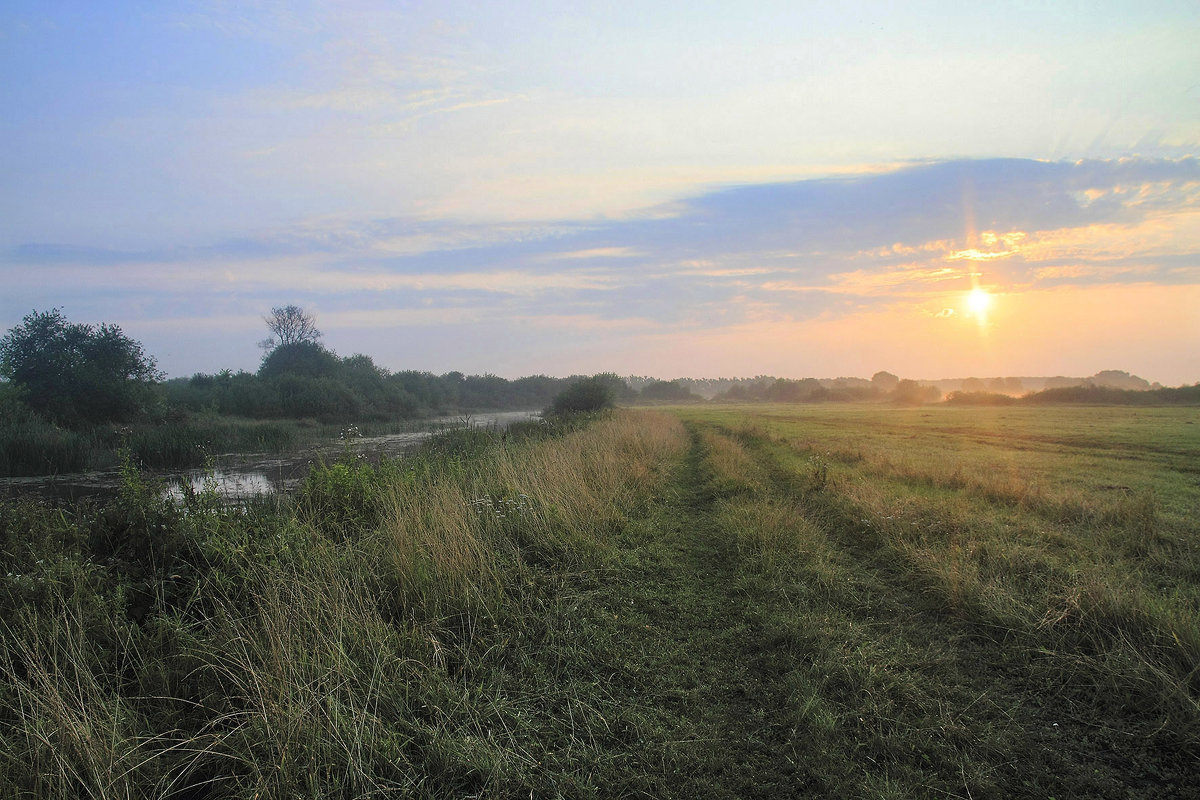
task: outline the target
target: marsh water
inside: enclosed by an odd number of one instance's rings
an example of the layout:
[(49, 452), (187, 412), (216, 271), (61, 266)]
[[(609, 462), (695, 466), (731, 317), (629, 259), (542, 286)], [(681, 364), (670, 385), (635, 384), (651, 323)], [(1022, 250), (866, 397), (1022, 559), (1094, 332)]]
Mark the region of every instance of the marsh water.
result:
[[(295, 489), (308, 473), (314, 463), (335, 460), (347, 454), (375, 461), (383, 457), (401, 456), (437, 433), (456, 427), (503, 429), (514, 423), (539, 418), (539, 412), (516, 411), (477, 414), (466, 417), (451, 417), (429, 420), (428, 429), (379, 436), (343, 438), (311, 443), (297, 450), (285, 453), (236, 453), (217, 456), (213, 468), (149, 472), (165, 483), (167, 496), (181, 499), (186, 484), (199, 492), (211, 484), (222, 497), (231, 502), (245, 498), (287, 492)], [(0, 480), (0, 494), (18, 493), (70, 499), (113, 494), (120, 485), (120, 469), (113, 468), (89, 472)]]

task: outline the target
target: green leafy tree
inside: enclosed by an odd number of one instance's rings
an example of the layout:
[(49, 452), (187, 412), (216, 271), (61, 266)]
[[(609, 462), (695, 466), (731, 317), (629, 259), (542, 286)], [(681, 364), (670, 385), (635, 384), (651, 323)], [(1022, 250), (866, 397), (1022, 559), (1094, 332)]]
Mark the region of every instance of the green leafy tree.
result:
[(325, 377), (334, 375), (339, 370), (339, 360), (337, 356), (315, 341), (300, 341), (277, 346), (265, 356), (258, 372), (259, 377), (268, 378), (289, 374), (310, 377)]
[(74, 425), (133, 420), (146, 411), (155, 398), (154, 385), (164, 377), (153, 358), (145, 354), (140, 343), (124, 335), (119, 326), (106, 324), (95, 326), (69, 322), (58, 308), (45, 312), (32, 312), (0, 340), (0, 373), (19, 390), (25, 403), (35, 410), (60, 423)]
[(606, 383), (611, 389), (616, 402), (621, 403), (633, 403), (637, 398), (637, 394), (629, 385), (625, 379), (611, 372), (599, 373), (592, 377), (597, 380)]

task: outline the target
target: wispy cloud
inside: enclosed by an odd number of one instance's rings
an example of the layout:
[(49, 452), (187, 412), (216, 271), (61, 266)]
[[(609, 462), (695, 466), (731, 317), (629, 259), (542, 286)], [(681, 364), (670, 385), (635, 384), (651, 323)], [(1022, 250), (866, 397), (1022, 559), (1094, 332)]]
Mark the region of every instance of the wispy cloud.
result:
[(910, 165), (889, 172), (721, 188), (615, 221), (552, 220), (520, 225), (465, 224), (446, 220), (314, 218), (233, 240), (192, 247), (137, 251), (39, 244), (18, 245), (0, 255), (0, 273), (11, 290), (0, 311), (13, 321), (31, 305), (70, 304), (74, 296), (102, 291), (158, 294), (229, 312), (222, 298), (234, 292), (244, 313), (286, 300), (317, 307), (327, 327), (361, 331), (446, 325), (455, 320), (467, 330), (511, 326), (510, 336), (551, 336), (565, 348), (585, 335), (619, 339), (687, 332), (699, 340), (749, 327), (826, 324), (871, 314), (910, 316), (918, 330), (966, 324), (960, 297), (977, 283), (1013, 305), (1017, 296), (1074, 287), (1200, 287), (1200, 165), (1193, 157), (1169, 161), (1139, 159), (1061, 163), (1017, 160), (963, 161)]

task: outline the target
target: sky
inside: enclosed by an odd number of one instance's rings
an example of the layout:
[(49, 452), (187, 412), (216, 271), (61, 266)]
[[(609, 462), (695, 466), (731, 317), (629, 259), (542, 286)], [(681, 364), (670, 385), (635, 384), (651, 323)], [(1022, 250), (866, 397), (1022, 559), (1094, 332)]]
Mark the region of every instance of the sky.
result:
[(784, 2), (178, 2), (5, 0), (0, 18), (0, 331), (32, 312), (58, 307), (72, 322), (117, 323), (172, 375), (258, 368), (270, 308), (294, 303), (314, 314), (326, 345), (340, 354), (367, 353), (383, 368), (517, 375), (610, 372), (661, 377), (868, 376), (881, 369), (912, 378), (1083, 375), (1119, 368), (1170, 386), (1200, 382), (1200, 4), (1193, 2), (828, 3)]

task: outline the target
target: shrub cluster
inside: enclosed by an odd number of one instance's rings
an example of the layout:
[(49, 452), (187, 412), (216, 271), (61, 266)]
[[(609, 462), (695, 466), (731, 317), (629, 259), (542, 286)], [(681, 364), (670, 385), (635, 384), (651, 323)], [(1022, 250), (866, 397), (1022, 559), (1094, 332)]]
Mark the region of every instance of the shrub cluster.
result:
[[(459, 410), (539, 409), (551, 403), (555, 396), (579, 377), (562, 379), (539, 375), (512, 380), (489, 374), (465, 376), (455, 371), (443, 375), (414, 371), (389, 372), (362, 354), (341, 358), (315, 343), (304, 342), (280, 347), (266, 357), (258, 373), (223, 371), (214, 375), (199, 373), (190, 378), (168, 381), (164, 386), (168, 406), (195, 412), (207, 410), (258, 419), (311, 418), (326, 422), (362, 421), (416, 417)], [(597, 384), (623, 383), (619, 377), (606, 375), (596, 377)]]

